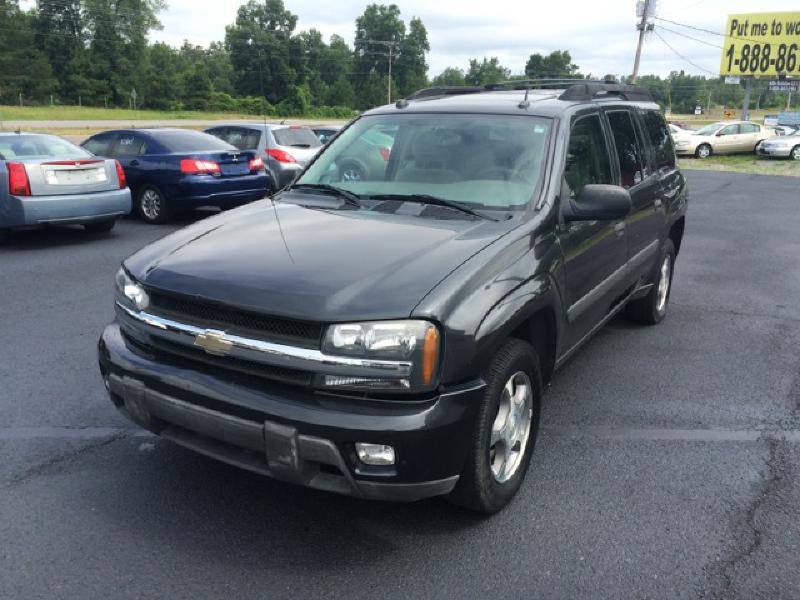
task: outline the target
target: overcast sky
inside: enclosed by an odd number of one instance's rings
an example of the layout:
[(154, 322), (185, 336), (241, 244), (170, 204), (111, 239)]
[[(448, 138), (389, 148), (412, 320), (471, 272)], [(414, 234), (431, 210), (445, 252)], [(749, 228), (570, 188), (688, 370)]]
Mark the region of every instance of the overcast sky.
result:
[[(472, 57), (496, 56), (516, 74), (523, 72), (527, 56), (535, 52), (546, 53), (560, 49), (568, 49), (582, 71), (599, 77), (608, 73), (627, 74), (631, 73), (637, 36), (634, 0), (491, 0), (396, 0), (405, 21), (419, 16), (427, 27), (431, 48), (428, 58), (431, 77), (450, 65), (465, 68)], [(224, 38), (224, 26), (233, 22), (240, 0), (217, 0), (206, 7), (194, 0), (167, 0), (170, 8), (160, 15), (164, 28), (150, 37), (179, 46), (185, 40), (202, 45)], [(723, 33), (728, 13), (797, 11), (800, 7), (798, 0), (658, 0), (658, 16)], [(722, 50), (659, 29), (663, 38), (679, 52), (701, 68), (694, 67), (677, 56), (655, 35), (649, 34), (643, 54), (642, 73), (664, 74), (681, 69), (697, 74), (718, 73)], [(299, 16), (298, 30), (317, 28), (327, 37), (335, 32), (352, 44), (355, 20), (370, 2), (363, 0), (285, 0), (286, 7)], [(721, 46), (723, 38), (656, 21), (656, 25), (683, 32)]]

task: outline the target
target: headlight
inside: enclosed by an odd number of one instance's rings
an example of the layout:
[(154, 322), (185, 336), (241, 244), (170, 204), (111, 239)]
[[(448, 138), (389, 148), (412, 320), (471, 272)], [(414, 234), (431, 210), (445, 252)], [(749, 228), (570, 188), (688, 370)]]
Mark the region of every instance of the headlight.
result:
[(323, 387), (334, 388), (379, 389), (400, 391), (430, 386), (435, 382), (440, 350), (439, 330), (433, 323), (419, 320), (406, 320), (344, 324), (329, 326), (323, 341), (322, 350), (324, 354), (360, 358), (365, 360), (406, 362), (411, 365), (410, 376), (401, 378), (383, 377), (379, 378), (334, 376), (323, 376), (320, 383)]
[(149, 305), (149, 297), (144, 288), (132, 279), (122, 266), (117, 273), (115, 278), (116, 286), (118, 293), (118, 299), (124, 304), (130, 308), (138, 310), (145, 310)]

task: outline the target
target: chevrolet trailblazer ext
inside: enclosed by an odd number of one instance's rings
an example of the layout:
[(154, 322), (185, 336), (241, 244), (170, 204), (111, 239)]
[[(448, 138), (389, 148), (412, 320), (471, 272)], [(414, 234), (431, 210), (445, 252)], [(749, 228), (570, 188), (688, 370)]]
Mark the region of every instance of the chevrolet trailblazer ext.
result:
[(99, 340), (100, 369), (113, 403), (137, 424), (200, 453), (289, 482), (365, 498), (408, 501), (442, 494), (475, 511), (493, 513), (511, 501), (525, 477), (536, 440), (543, 387), (576, 349), (620, 310), (639, 323), (656, 324), (665, 317), (675, 259), (681, 247), (687, 200), (685, 179), (677, 169), (672, 139), (657, 104), (640, 88), (595, 82), (528, 82), (474, 88), (434, 88), (358, 117), (281, 194), (191, 225), (128, 257), (117, 275), (116, 318)]

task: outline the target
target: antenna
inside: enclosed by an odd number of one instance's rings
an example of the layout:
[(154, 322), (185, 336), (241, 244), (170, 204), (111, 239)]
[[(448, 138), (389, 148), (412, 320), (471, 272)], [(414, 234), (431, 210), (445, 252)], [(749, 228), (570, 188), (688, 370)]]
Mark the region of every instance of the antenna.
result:
[(521, 109), (526, 109), (530, 107), (529, 95), (530, 87), (528, 84), (525, 89), (525, 95), (523, 101), (517, 106)]

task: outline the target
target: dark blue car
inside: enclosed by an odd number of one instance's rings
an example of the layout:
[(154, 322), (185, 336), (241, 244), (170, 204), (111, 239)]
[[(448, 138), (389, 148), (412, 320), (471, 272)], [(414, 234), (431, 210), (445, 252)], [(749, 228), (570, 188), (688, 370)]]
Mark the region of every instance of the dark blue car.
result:
[(133, 212), (149, 223), (163, 223), (177, 212), (204, 206), (233, 207), (264, 197), (274, 186), (261, 158), (257, 153), (239, 150), (235, 147), (211, 135), (194, 131), (178, 129), (139, 129), (102, 132), (88, 139), (81, 145), (95, 155), (117, 159), (122, 165), (133, 199)]

